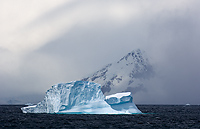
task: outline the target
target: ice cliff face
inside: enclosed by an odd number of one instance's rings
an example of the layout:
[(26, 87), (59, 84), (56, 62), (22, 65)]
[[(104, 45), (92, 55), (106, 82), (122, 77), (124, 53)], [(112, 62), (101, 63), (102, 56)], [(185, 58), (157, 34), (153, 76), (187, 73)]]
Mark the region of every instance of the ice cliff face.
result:
[(31, 108), (22, 108), (22, 110), (25, 114), (26, 112), (37, 113), (58, 113), (63, 111), (70, 110), (76, 106), (79, 106), (86, 105), (93, 102), (98, 101), (101, 103), (97, 105), (99, 106), (97, 107), (106, 107), (104, 106), (110, 107), (104, 102), (104, 96), (102, 92), (101, 91), (101, 86), (98, 84), (91, 82), (73, 81), (75, 82), (66, 83), (62, 83), (55, 85), (53, 85), (51, 89), (47, 90), (46, 95), (43, 101), (39, 103), (35, 106), (31, 106)]
[(75, 82), (66, 83), (62, 83), (55, 85), (52, 86), (46, 93), (46, 95), (43, 101), (42, 101), (36, 105), (21, 108), (24, 114), (25, 113), (52, 113), (73, 114), (114, 114), (135, 113), (142, 113), (136, 108), (135, 112), (129, 111), (129, 108), (125, 109), (127, 110), (122, 109), (116, 110), (111, 107), (105, 100), (105, 98), (101, 90), (101, 88), (100, 84), (95, 83), (91, 82), (79, 81), (73, 81)]
[(123, 91), (130, 91), (133, 93), (143, 89), (143, 80), (151, 78), (154, 74), (153, 69), (144, 53), (139, 49), (138, 49), (129, 53), (118, 61), (107, 65), (103, 68), (100, 70), (96, 72), (91, 76), (82, 79), (82, 81), (89, 81), (101, 84), (102, 86), (102, 92), (107, 95), (110, 94)]

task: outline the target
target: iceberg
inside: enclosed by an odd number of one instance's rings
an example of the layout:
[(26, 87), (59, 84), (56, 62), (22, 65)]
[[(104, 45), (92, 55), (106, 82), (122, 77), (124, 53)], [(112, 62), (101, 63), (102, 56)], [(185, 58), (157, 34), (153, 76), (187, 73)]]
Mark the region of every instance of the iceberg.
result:
[(133, 100), (131, 92), (125, 92), (121, 93), (118, 93), (107, 96), (106, 95), (105, 101), (110, 105), (112, 109), (117, 110), (115, 111), (125, 112), (129, 114), (140, 113), (142, 113), (136, 106), (133, 102), (132, 100)]
[[(131, 93), (127, 92), (127, 93), (116, 94), (112, 96), (109, 96), (105, 97), (102, 92), (101, 89), (101, 85), (93, 82), (83, 81), (72, 81), (74, 82), (66, 83), (61, 83), (54, 85), (48, 90), (47, 91), (44, 100), (40, 102), (36, 105), (26, 106), (28, 107), (22, 107), (21, 109), (23, 113), (48, 113), (69, 114), (124, 114), (141, 113), (141, 112), (135, 105), (132, 101)], [(114, 100), (117, 98), (119, 100)]]

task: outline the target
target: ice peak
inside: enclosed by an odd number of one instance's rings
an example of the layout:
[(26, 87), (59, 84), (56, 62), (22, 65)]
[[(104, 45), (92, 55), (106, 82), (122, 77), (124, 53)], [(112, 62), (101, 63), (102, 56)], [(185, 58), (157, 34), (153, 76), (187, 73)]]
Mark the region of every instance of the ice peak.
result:
[(133, 89), (129, 87), (138, 87), (142, 86), (142, 82), (144, 79), (148, 79), (153, 76), (154, 73), (153, 68), (150, 64), (147, 57), (146, 58), (145, 52), (140, 50), (141, 49), (137, 49), (130, 52), (123, 57), (118, 61), (107, 65), (93, 74), (93, 75), (83, 79), (81, 80), (86, 81), (91, 81), (96, 83), (100, 83), (102, 85), (102, 89), (103, 93), (106, 93), (106, 95), (112, 94), (118, 92), (127, 91), (131, 91), (128, 89)]
[(117, 63), (119, 63), (124, 60), (127, 61), (131, 61), (134, 62), (132, 61), (137, 60), (137, 62), (142, 62), (143, 60), (143, 53), (145, 53), (140, 51), (142, 50), (138, 49), (136, 50), (134, 50), (130, 52), (119, 60)]

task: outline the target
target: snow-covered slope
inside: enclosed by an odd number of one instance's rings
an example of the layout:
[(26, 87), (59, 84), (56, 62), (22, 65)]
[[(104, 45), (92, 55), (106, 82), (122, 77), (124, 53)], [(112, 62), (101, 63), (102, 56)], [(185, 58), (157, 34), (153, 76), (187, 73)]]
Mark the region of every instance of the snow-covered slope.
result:
[(84, 81), (90, 81), (101, 84), (102, 86), (102, 92), (106, 95), (124, 91), (130, 91), (133, 93), (143, 88), (143, 82), (145, 79), (149, 79), (153, 74), (153, 69), (144, 53), (140, 49), (136, 49), (129, 53), (118, 61), (107, 65), (103, 68), (100, 70), (96, 72), (91, 76), (81, 79)]

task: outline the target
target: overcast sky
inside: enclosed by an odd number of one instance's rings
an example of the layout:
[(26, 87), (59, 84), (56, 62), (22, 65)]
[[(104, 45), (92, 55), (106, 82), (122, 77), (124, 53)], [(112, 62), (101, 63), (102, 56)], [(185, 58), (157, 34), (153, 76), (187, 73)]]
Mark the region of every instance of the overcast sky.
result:
[(67, 82), (83, 78), (98, 70), (107, 64), (118, 60), (129, 52), (138, 48), (145, 51), (149, 58), (149, 60), (155, 69), (156, 73), (155, 77), (147, 82), (145, 85), (146, 90), (133, 95), (135, 103), (152, 104), (184, 104), (188, 103), (195, 104), (200, 104), (200, 20), (200, 1), (196, 0), (125, 0), (55, 0), (57, 1), (49, 0), (5, 0), (0, 2), (0, 99), (31, 94), (37, 94), (44, 93), (54, 84), (61, 82)]

